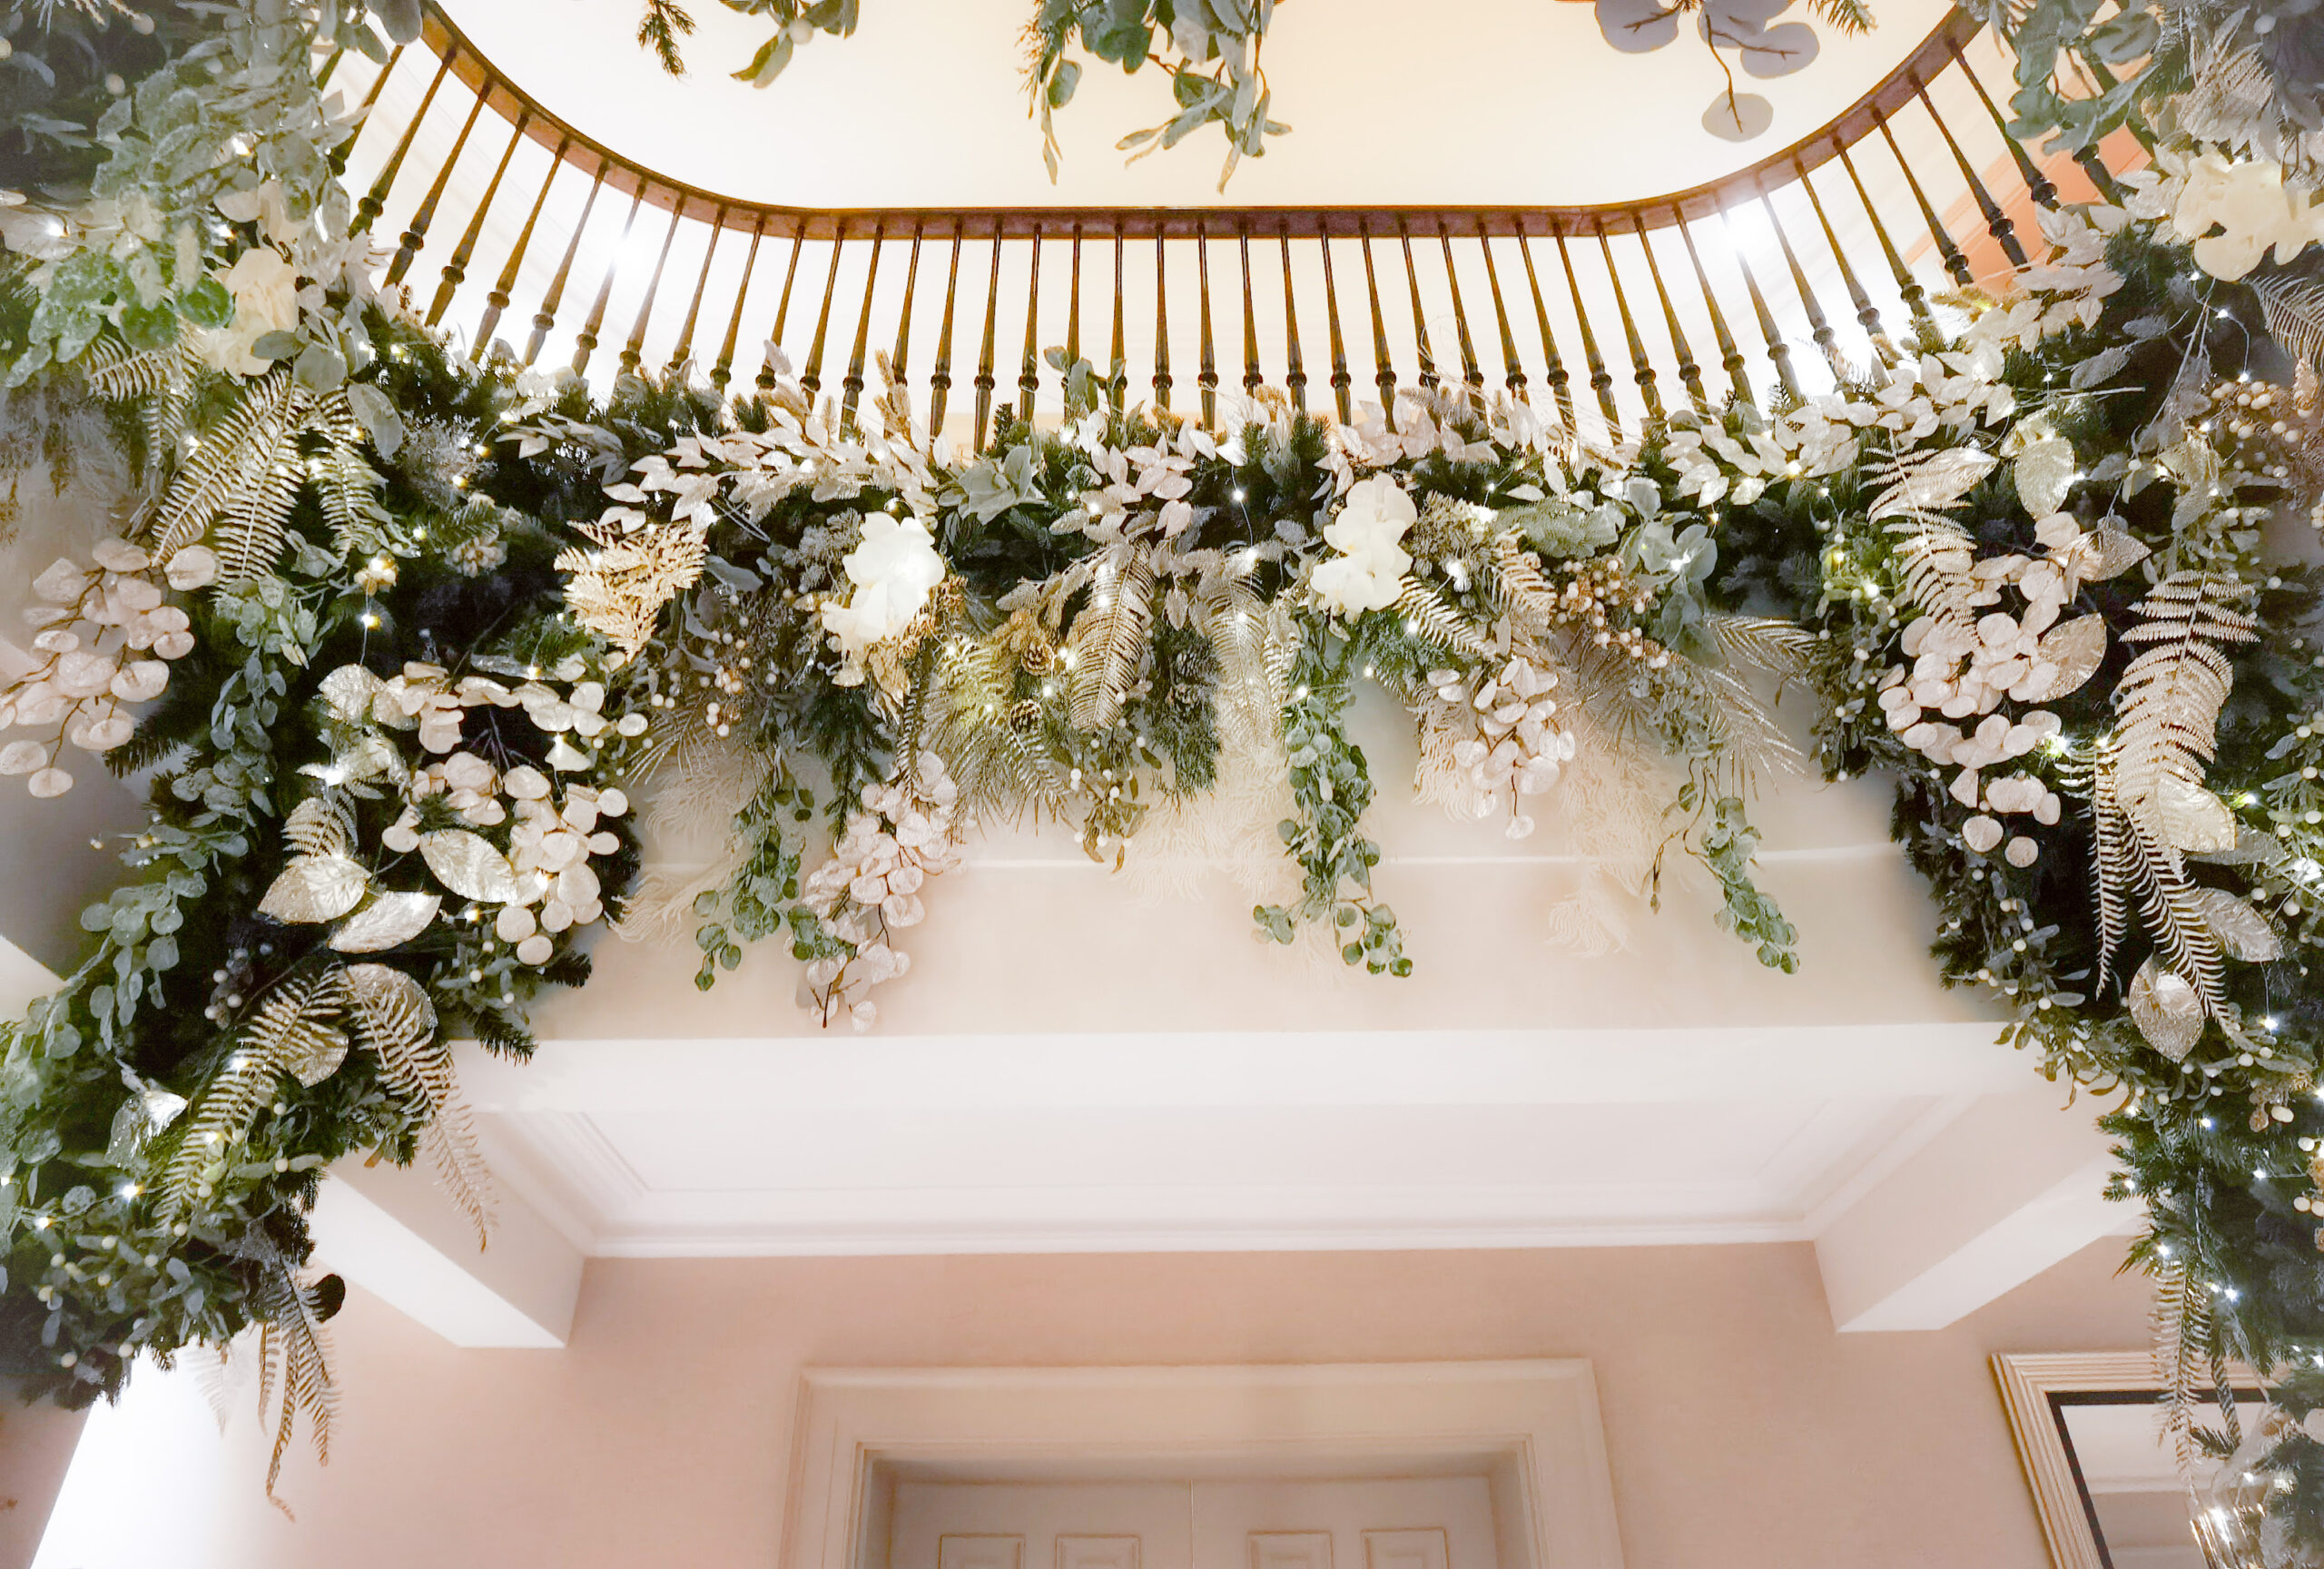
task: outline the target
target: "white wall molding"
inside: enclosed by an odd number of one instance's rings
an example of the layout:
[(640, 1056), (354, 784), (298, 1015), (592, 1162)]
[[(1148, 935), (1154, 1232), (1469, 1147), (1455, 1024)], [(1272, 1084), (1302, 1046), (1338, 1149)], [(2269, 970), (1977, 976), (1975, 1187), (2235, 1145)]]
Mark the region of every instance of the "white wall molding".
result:
[(1943, 1328), (2123, 1225), (2130, 1212), (2102, 1196), (2112, 1162), (2107, 1137), (2094, 1126), (2096, 1105), (2062, 1106), (2063, 1091), (2046, 1087), (1982, 1098), (1827, 1222), (1816, 1242), (1834, 1325), (1843, 1331), (1920, 1330)]
[(424, 1169), (350, 1159), (332, 1168), (311, 1217), (318, 1260), (452, 1342), (466, 1347), (550, 1348), (564, 1346), (569, 1334), (583, 1268), (583, 1253), (524, 1202), (503, 1190), (497, 1195), (491, 1240), (480, 1249), (473, 1226)]
[(1493, 1480), (1508, 1569), (1620, 1569), (1622, 1560), (1593, 1374), (1586, 1359), (1344, 1366), (937, 1369), (812, 1369), (803, 1377), (793, 1431), (783, 1569), (861, 1569), (866, 1519), (897, 1475), (990, 1475), (996, 1465), (1026, 1475), (1115, 1479), (1187, 1474), (1188, 1466), (1263, 1461), (1272, 1467), (1472, 1464)]

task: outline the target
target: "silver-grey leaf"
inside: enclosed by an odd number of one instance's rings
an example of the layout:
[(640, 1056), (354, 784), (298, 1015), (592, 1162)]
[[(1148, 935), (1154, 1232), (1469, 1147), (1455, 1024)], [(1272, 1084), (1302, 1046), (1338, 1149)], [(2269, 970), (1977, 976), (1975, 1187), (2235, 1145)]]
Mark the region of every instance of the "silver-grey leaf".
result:
[(369, 718), (374, 700), (385, 683), (364, 666), (350, 664), (334, 669), (324, 677), (320, 685), (321, 695), (336, 717), (346, 722), (359, 722)]
[(2205, 1011), (2200, 996), (2187, 981), (2149, 959), (2133, 978), (2129, 990), (2129, 1002), (2133, 1021), (2150, 1044), (2175, 1062), (2183, 1061), (2201, 1034)]
[(2281, 957), (2283, 950), (2281, 938), (2266, 916), (2243, 900), (2224, 890), (2201, 889), (2191, 895), (2205, 923), (2230, 956), (2246, 962), (2265, 963)]
[(468, 830), (438, 830), (420, 836), (419, 850), (430, 871), (448, 890), (467, 899), (486, 903), (507, 903), (517, 896), (515, 874), (506, 857), (479, 835)]
[(358, 953), (379, 952), (409, 941), (425, 932), (440, 909), (441, 896), (434, 893), (383, 893), (347, 919), (333, 934), (330, 946), (340, 952)]
[(2152, 554), (2150, 548), (2122, 529), (2102, 523), (2092, 534), (2097, 555), (2096, 564), (2081, 574), (2086, 581), (2103, 581), (2117, 576)]
[(311, 924), (334, 920), (352, 910), (361, 899), (368, 883), (368, 873), (359, 863), (340, 855), (297, 855), (274, 881), (259, 905), (260, 913), (285, 923)]

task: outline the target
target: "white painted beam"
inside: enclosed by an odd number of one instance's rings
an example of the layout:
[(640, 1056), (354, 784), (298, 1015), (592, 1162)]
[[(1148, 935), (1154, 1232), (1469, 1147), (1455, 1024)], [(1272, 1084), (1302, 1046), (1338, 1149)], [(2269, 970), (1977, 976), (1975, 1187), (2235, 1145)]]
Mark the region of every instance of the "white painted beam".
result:
[(496, 1195), (496, 1223), (488, 1245), (479, 1249), (474, 1228), (423, 1169), (349, 1159), (331, 1169), (313, 1214), (318, 1260), (461, 1347), (562, 1347), (569, 1334), (583, 1268), (582, 1253), (528, 1206), (503, 1189)]
[(1929, 1330), (1948, 1326), (2100, 1238), (2120, 1229), (2130, 1215), (2101, 1196), (2112, 1163), (2106, 1137), (2093, 1125), (2100, 1108), (2089, 1098), (2063, 1107), (2063, 1091), (2046, 1085), (2038, 1090), (1983, 1096), (1827, 1226), (1815, 1243), (1834, 1323), (1842, 1331)]

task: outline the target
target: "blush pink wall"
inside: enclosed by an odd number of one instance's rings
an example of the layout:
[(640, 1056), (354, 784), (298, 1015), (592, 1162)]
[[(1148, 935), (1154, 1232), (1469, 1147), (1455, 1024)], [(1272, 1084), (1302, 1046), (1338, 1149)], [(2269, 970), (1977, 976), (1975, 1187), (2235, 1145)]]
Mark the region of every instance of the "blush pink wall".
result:
[(2043, 1569), (2048, 1561), (1985, 1359), (1994, 1350), (2128, 1349), (2145, 1342), (2144, 1287), (2113, 1275), (2121, 1244), (2105, 1241), (1946, 1331), (1839, 1337), (1831, 1328), (1811, 1248), (1786, 1246), (1485, 1252), (1002, 1257), (592, 1262), (570, 1347), (561, 1352), (458, 1351), (372, 1298), (355, 1295), (334, 1328), (345, 1403), (330, 1467), (294, 1463), (284, 1482), (300, 1519), (289, 1525), (261, 1501), (255, 1468), (245, 1497), (228, 1501), (214, 1558), (172, 1569), (391, 1569), (521, 1565), (773, 1569), (798, 1371), (806, 1365), (1033, 1365), (1410, 1360), (1584, 1356), (1595, 1362), (1629, 1569)]

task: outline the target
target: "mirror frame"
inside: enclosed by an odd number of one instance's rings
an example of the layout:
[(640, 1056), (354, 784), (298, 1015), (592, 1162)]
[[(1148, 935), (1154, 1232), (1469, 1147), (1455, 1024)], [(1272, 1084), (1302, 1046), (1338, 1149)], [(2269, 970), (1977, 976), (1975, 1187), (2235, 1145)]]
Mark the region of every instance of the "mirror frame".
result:
[[(2064, 1433), (2057, 1396), (2112, 1393), (2160, 1396), (2164, 1388), (2152, 1351), (1994, 1355), (1990, 1361), (2055, 1569), (2109, 1569), (2111, 1561), (2095, 1536), (2093, 1507)], [(2228, 1370), (2239, 1396), (2260, 1382), (2240, 1364)]]

